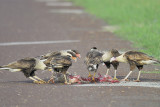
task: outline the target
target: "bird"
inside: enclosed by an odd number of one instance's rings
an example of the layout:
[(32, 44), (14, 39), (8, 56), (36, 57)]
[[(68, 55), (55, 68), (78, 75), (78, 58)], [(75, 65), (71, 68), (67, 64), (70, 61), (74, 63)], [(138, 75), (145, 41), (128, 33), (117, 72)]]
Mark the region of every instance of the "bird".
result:
[(89, 72), (89, 77), (91, 77), (91, 76), (90, 72), (94, 72), (93, 79), (94, 80), (95, 75), (99, 66), (99, 64), (100, 64), (103, 62), (102, 57), (103, 53), (96, 48), (98, 47), (92, 47), (89, 52), (88, 51), (84, 60), (84, 62), (86, 65)]
[(78, 53), (73, 52), (75, 51), (65, 50), (60, 50), (62, 51), (58, 51), (50, 53), (47, 54), (42, 57), (41, 60), (46, 60), (43, 62), (47, 65), (45, 66), (49, 66), (47, 67), (49, 68), (51, 64), (50, 63), (52, 59), (52, 58), (60, 56), (71, 56), (72, 59), (76, 61), (78, 56), (80, 58), (81, 57), (79, 52), (77, 50), (76, 52)]
[(52, 60), (56, 58), (68, 56), (72, 59), (76, 61), (77, 61), (77, 57), (81, 58), (80, 57), (80, 53), (78, 51), (74, 52), (74, 51), (63, 50), (61, 51), (53, 52), (47, 55), (46, 55), (42, 58), (40, 59), (43, 60), (45, 59), (44, 63), (48, 68), (49, 71), (51, 71), (51, 76), (49, 80), (48, 79), (48, 83), (51, 81), (53, 81), (53, 75), (54, 69), (52, 67), (52, 63), (51, 65)]
[(134, 51), (128, 51), (124, 53), (117, 57), (112, 57), (110, 61), (111, 62), (117, 61), (120, 62), (129, 63), (130, 67), (130, 71), (124, 79), (122, 79), (122, 81), (126, 81), (127, 79), (136, 67), (137, 67), (139, 71), (138, 75), (137, 80), (134, 81), (136, 82), (140, 82), (140, 78), (141, 70), (142, 70), (144, 65), (153, 64), (160, 64), (160, 61), (159, 61), (153, 57), (146, 54), (142, 52)]
[(72, 55), (68, 55), (66, 56), (61, 56), (53, 57), (50, 63), (54, 72), (58, 72), (63, 74), (64, 75), (65, 83), (66, 84), (72, 84), (70, 83), (69, 83), (66, 76), (67, 70), (68, 70), (71, 65), (72, 67), (72, 58), (71, 60)]
[(73, 53), (77, 55), (76, 56), (79, 58), (81, 58), (81, 56), (78, 50), (68, 49), (69, 50), (65, 50), (55, 51), (51, 52), (44, 55), (36, 56), (39, 57), (41, 58), (39, 59), (46, 59), (50, 57), (58, 56), (62, 55), (60, 56), (65, 56), (69, 54), (69, 53)]
[(119, 50), (113, 49), (109, 50), (108, 52), (108, 50), (106, 51), (102, 51), (103, 53), (102, 59), (104, 64), (106, 65), (107, 69), (106, 75), (108, 75), (111, 64), (113, 66), (115, 70), (114, 77), (114, 78), (112, 79), (117, 80), (116, 74), (118, 66), (119, 66), (119, 62), (115, 61), (114, 62), (110, 62), (110, 60), (112, 57), (116, 57), (120, 55), (121, 54), (117, 51)]
[(17, 72), (21, 71), (24, 75), (25, 77), (30, 79), (33, 80), (34, 83), (39, 83), (37, 84), (46, 83), (45, 81), (41, 79), (37, 76), (35, 75), (35, 71), (38, 70), (46, 70), (47, 68), (47, 67), (44, 63), (43, 64), (44, 60), (41, 60), (36, 58), (26, 57), (28, 58), (23, 58), (19, 60), (12, 62), (6, 65), (0, 66), (0, 69), (3, 70), (8, 70), (12, 72)]

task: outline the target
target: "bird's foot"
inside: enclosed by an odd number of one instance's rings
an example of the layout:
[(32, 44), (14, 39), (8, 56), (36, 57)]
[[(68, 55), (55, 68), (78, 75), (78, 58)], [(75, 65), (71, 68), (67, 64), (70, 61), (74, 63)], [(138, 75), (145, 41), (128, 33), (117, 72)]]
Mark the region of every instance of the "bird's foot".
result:
[(122, 79), (121, 82), (128, 81), (130, 80), (127, 79)]
[(39, 81), (40, 84), (43, 84), (48, 83), (46, 81), (42, 80)]
[(140, 80), (134, 80), (134, 82), (140, 82)]
[(118, 78), (114, 77), (113, 80), (118, 80)]
[(39, 81), (33, 81), (33, 83), (37, 84), (41, 84), (41, 82)]

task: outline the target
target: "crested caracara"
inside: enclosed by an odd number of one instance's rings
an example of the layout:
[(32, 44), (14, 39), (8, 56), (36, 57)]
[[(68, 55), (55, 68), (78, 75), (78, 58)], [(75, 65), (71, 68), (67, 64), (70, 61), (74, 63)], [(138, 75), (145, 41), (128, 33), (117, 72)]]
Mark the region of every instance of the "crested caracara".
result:
[(111, 65), (114, 67), (115, 71), (114, 75), (114, 79), (117, 79), (116, 76), (117, 69), (119, 65), (119, 62), (115, 61), (114, 62), (110, 62), (110, 60), (112, 57), (116, 57), (120, 55), (120, 53), (115, 49), (113, 49), (109, 51), (103, 51), (104, 55), (103, 53), (102, 59), (107, 68), (107, 70), (106, 74), (107, 76)]
[(66, 56), (61, 56), (53, 57), (50, 63), (54, 72), (58, 72), (63, 74), (65, 79), (65, 84), (70, 84), (67, 80), (66, 74), (68, 69), (72, 64), (71, 56), (72, 58), (71, 54), (70, 56), (68, 55)]
[(117, 57), (112, 57), (110, 61), (110, 62), (114, 62), (115, 61), (129, 63), (130, 67), (130, 71), (127, 76), (123, 79), (123, 81), (126, 80), (127, 80), (127, 79), (132, 72), (136, 67), (138, 68), (139, 72), (136, 82), (137, 82), (141, 81), (139, 80), (142, 68), (143, 68), (143, 65), (154, 64), (159, 64), (160, 62), (160, 61), (159, 61), (156, 59), (152, 57), (147, 55), (147, 54), (141, 52), (133, 51), (130, 51), (126, 52), (121, 55)]
[(95, 75), (97, 71), (99, 64), (101, 64), (103, 62), (102, 57), (103, 53), (100, 51), (95, 47), (91, 48), (91, 49), (86, 55), (84, 62), (87, 66), (87, 68), (89, 72), (89, 78), (91, 76), (90, 72), (94, 72), (93, 81), (95, 76)]
[(43, 62), (43, 60), (40, 60), (36, 58), (24, 58), (19, 60), (18, 60), (14, 62), (10, 63), (7, 65), (0, 66), (0, 69), (4, 70), (8, 70), (12, 72), (16, 72), (20, 71), (23, 72), (26, 77), (29, 78), (35, 82), (33, 83), (47, 83), (38, 77), (36, 76), (35, 75), (35, 71), (38, 70), (43, 70), (47, 69), (47, 67)]

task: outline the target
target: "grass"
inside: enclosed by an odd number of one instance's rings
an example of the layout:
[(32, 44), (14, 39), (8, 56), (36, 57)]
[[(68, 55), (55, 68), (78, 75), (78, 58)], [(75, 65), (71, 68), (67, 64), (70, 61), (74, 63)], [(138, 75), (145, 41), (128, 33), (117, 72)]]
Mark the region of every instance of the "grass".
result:
[(152, 73), (159, 74), (160, 74), (160, 71), (142, 71), (141, 73), (154, 74)]
[(98, 17), (103, 19), (109, 24), (113, 26), (117, 26), (121, 29), (114, 31), (115, 34), (122, 37), (123, 38), (129, 40), (133, 42), (134, 46), (140, 48), (140, 51), (144, 52), (159, 59), (160, 59), (160, 8), (159, 3), (160, 5), (160, 0), (70, 0), (72, 1), (77, 5), (82, 6), (84, 7), (86, 11)]

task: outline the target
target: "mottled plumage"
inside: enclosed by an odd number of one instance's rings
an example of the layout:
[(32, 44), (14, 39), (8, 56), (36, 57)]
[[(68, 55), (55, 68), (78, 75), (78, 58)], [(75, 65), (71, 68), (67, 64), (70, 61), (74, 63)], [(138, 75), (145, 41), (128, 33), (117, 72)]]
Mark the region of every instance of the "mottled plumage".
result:
[(151, 56), (149, 56), (146, 54), (141, 52), (133, 51), (128, 51), (121, 55), (120, 56), (111, 58), (111, 62), (116, 61), (120, 62), (124, 62), (129, 63), (130, 67), (130, 71), (128, 75), (124, 78), (125, 81), (136, 67), (139, 69), (139, 73), (136, 81), (140, 81), (139, 79), (141, 71), (141, 70), (143, 67), (143, 65), (154, 64), (159, 64), (160, 62), (160, 61), (159, 61)]
[(91, 49), (86, 55), (84, 63), (86, 64), (89, 71), (95, 71), (96, 72), (98, 68), (98, 65), (102, 63), (103, 62), (102, 57), (103, 53), (102, 53), (95, 47), (91, 48)]
[[(7, 64), (9, 65), (4, 65), (0, 67), (0, 69), (12, 71), (10, 72), (16, 72), (20, 71), (23, 72), (26, 77), (31, 79), (35, 81), (33, 82), (39, 82), (31, 77), (35, 77), (36, 79), (39, 77), (35, 76), (35, 71), (38, 70), (44, 70), (48, 67), (43, 63), (43, 61), (36, 58), (24, 58), (19, 60), (18, 60), (14, 62)], [(40, 80), (44, 82), (43, 80), (39, 79)]]
[(53, 57), (50, 63), (51, 63), (52, 69), (55, 71), (53, 72), (58, 72), (64, 74), (65, 79), (65, 83), (69, 84), (68, 83), (68, 82), (66, 78), (66, 73), (68, 69), (72, 64), (72, 61), (70, 56), (60, 56), (56, 57)]

